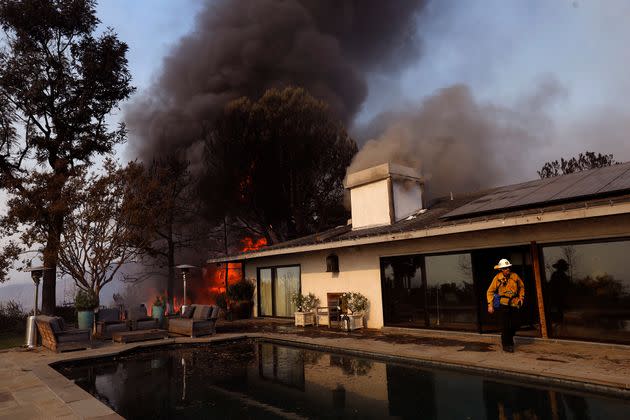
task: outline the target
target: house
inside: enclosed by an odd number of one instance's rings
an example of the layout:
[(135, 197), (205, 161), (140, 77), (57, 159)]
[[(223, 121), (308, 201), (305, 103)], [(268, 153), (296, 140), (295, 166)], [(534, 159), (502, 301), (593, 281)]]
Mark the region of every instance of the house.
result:
[(425, 204), (423, 179), (413, 169), (392, 164), (385, 164), (348, 175), (344, 184), (350, 190), (352, 218), (347, 225), (250, 252), (212, 260), (208, 262), (242, 262), (245, 276), (257, 282), (255, 317), (292, 317), (294, 310), (290, 302), (291, 292), (315, 293), (324, 304), (337, 293), (359, 290), (370, 302), (367, 326), (373, 328), (391, 327), (439, 329), (482, 333), (498, 331), (497, 321), (487, 313), (486, 291), (495, 273), (494, 266), (501, 258), (508, 258), (525, 283), (526, 301), (522, 310), (523, 334), (532, 336), (630, 343), (630, 278), (627, 261), (630, 257), (630, 163), (460, 195), (446, 197)]

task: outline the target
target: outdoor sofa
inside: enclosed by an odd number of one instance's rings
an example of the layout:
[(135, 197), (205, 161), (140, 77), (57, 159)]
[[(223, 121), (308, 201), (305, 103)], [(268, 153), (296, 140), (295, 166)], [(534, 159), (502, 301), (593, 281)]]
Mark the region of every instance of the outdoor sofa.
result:
[(144, 305), (131, 306), (133, 307), (128, 308), (126, 318), (128, 322), (129, 327), (134, 331), (138, 330), (159, 329), (159, 320), (148, 316), (146, 308)]
[(108, 308), (104, 309), (100, 309), (96, 314), (97, 319), (96, 324), (96, 331), (95, 336), (100, 339), (111, 339), (114, 332), (129, 331), (129, 326), (127, 321), (121, 319), (121, 311), (117, 308)]
[(37, 315), (36, 320), (37, 327), (42, 340), (42, 345), (51, 350), (58, 352), (73, 350), (85, 349), (91, 346), (91, 331), (88, 329), (76, 329), (66, 327), (62, 318), (58, 317), (52, 317), (44, 315)]
[(203, 335), (210, 335), (216, 333), (216, 323), (219, 313), (219, 307), (216, 305), (200, 305), (194, 304), (189, 306), (185, 312), (179, 317), (168, 319), (168, 329), (169, 333), (179, 334), (193, 337), (197, 337)]

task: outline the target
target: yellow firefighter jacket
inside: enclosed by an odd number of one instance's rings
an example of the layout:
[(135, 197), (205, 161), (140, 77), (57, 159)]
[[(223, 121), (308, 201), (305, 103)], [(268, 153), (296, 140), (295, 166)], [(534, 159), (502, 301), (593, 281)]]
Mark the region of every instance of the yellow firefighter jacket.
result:
[(492, 305), (495, 291), (501, 296), (500, 301), (501, 305), (510, 305), (515, 307), (519, 307), (519, 297), (521, 302), (524, 301), (525, 291), (524, 284), (520, 277), (515, 273), (511, 272), (507, 280), (504, 276), (502, 272), (501, 272), (496, 275), (487, 291), (487, 297), (488, 305)]

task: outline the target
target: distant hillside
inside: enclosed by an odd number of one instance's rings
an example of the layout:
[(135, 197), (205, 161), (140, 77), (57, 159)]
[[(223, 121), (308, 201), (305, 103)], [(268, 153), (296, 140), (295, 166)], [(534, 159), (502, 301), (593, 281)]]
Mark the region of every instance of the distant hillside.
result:
[[(34, 302), (34, 293), (35, 287), (33, 283), (15, 282), (9, 281), (0, 285), (0, 302), (5, 302), (11, 300), (21, 303), (26, 311), (32, 310)], [(64, 303), (64, 292), (68, 295), (65, 300), (71, 302), (74, 289), (73, 281), (69, 280), (60, 280), (57, 285), (57, 303), (61, 305)], [(40, 289), (39, 302), (41, 306), (41, 284)]]

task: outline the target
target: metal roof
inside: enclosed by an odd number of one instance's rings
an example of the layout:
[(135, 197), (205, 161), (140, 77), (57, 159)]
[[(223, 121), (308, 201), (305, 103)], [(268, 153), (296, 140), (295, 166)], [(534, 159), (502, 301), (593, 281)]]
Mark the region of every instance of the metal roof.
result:
[(514, 209), (575, 200), (600, 196), (613, 193), (617, 194), (626, 191), (630, 191), (630, 162), (576, 173), (568, 175), (527, 182), (499, 188), (441, 216), (441, 218), (455, 218), (480, 214), (494, 213)]

